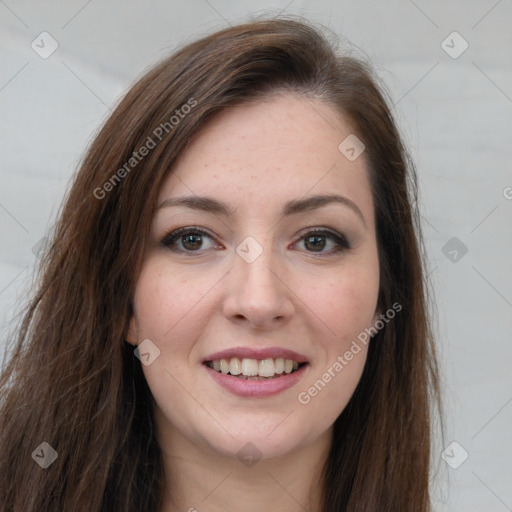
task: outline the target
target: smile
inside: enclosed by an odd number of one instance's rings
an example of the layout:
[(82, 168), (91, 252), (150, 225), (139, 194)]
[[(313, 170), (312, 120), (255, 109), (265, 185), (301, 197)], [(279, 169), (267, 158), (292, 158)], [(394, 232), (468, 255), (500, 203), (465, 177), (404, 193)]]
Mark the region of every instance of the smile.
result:
[(304, 364), (291, 359), (277, 358), (268, 358), (260, 360), (257, 359), (232, 357), (233, 358), (224, 358), (208, 361), (204, 364), (218, 373), (234, 376), (240, 379), (249, 380), (260, 380), (275, 379), (287, 374), (290, 374), (298, 370), (300, 366)]

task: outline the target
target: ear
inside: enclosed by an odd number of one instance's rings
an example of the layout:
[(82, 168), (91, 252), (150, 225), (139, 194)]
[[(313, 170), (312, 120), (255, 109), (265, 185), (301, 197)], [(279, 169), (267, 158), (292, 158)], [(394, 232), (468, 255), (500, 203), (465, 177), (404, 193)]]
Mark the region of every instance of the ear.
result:
[(376, 324), (375, 323), (381, 316), (382, 312), (382, 308), (379, 306), (378, 306), (375, 311), (374, 316), (373, 314), (372, 324)]
[(125, 338), (126, 341), (131, 344), (135, 346), (137, 346), (137, 324), (135, 316), (135, 313), (132, 313), (132, 315), (130, 319), (127, 332)]

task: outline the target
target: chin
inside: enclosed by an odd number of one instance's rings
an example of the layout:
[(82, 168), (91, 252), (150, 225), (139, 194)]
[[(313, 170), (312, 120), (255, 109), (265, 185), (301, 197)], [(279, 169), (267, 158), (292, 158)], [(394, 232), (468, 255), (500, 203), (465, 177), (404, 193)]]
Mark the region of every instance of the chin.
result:
[(229, 458), (236, 458), (244, 462), (244, 458), (259, 459), (265, 460), (286, 455), (310, 443), (314, 439), (309, 439), (303, 426), (289, 424), (285, 425), (291, 418), (281, 415), (278, 421), (274, 421), (270, 429), (267, 424), (260, 427), (255, 425), (256, 419), (241, 421), (236, 425), (230, 425), (230, 435), (221, 429), (215, 436), (209, 436), (205, 439), (212, 450)]

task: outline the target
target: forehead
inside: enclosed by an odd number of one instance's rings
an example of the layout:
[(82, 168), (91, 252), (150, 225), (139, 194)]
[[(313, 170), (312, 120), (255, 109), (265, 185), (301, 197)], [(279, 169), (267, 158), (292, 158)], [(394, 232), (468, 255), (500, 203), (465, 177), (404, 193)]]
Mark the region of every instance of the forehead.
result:
[(339, 193), (351, 199), (371, 218), (372, 201), (364, 154), (353, 161), (348, 160), (338, 149), (339, 144), (352, 133), (351, 127), (342, 116), (330, 106), (320, 101), (289, 94), (276, 96), (257, 102), (224, 110), (202, 129), (182, 154), (165, 180), (160, 191), (159, 201), (172, 197), (192, 194), (213, 196), (232, 205), (239, 211), (262, 204), (269, 208), (280, 205), (290, 199), (315, 194)]

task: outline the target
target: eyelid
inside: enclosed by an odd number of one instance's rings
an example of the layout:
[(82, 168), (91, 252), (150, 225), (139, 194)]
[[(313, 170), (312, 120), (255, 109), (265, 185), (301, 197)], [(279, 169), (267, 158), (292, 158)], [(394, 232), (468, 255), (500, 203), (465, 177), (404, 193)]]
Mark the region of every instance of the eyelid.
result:
[[(305, 228), (296, 234), (297, 240), (291, 244), (292, 247), (309, 236), (313, 236), (317, 235), (326, 237), (334, 241), (337, 247), (326, 252), (320, 251), (304, 251), (310, 254), (318, 256), (327, 256), (351, 249), (351, 244), (346, 236), (331, 228), (321, 226)], [(199, 254), (203, 253), (207, 249), (202, 249), (195, 251), (178, 249), (172, 249), (171, 246), (181, 235), (189, 233), (196, 234), (210, 238), (215, 244), (220, 245), (215, 236), (211, 234), (208, 230), (199, 226), (192, 225), (181, 227), (173, 230), (166, 234), (160, 243), (169, 250), (181, 254), (185, 253), (189, 255)]]
[(309, 227), (302, 230), (297, 234), (297, 240), (291, 245), (294, 245), (303, 240), (309, 236), (319, 235), (329, 237), (337, 243), (338, 247), (335, 251), (325, 252), (305, 251), (312, 255), (322, 256), (327, 256), (336, 253), (346, 251), (352, 248), (352, 245), (347, 237), (343, 234), (333, 229), (322, 226), (318, 226), (316, 227)]
[(212, 240), (217, 246), (220, 243), (217, 241), (215, 236), (205, 229), (201, 227), (193, 225), (188, 225), (190, 226), (185, 226), (169, 231), (163, 238), (160, 243), (165, 247), (170, 250), (174, 252), (191, 254), (205, 252), (200, 250), (196, 251), (190, 251), (171, 249), (171, 242), (175, 242), (182, 234), (190, 233), (194, 233), (206, 236)]

